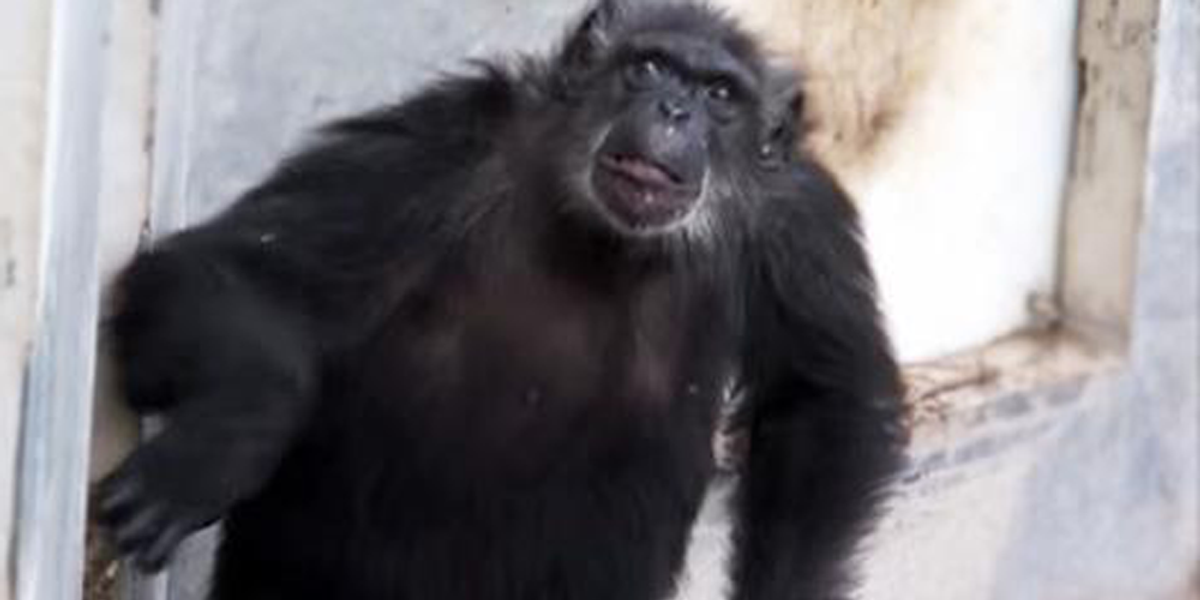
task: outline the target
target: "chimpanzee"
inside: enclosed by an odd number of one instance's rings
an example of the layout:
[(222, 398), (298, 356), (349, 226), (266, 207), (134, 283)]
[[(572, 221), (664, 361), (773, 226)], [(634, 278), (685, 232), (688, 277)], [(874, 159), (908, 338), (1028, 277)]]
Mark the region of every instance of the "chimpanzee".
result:
[[(799, 78), (768, 64), (754, 40), (718, 11), (695, 3), (640, 4), (604, 0), (592, 8), (551, 56), (482, 65), (431, 84), (398, 104), (336, 122), (217, 218), (162, 240), (138, 255), (117, 281), (108, 334), (128, 399), (136, 411), (162, 415), (166, 426), (98, 487), (97, 505), (118, 546), (144, 568), (159, 569), (183, 536), (224, 518), (213, 597), (219, 600), (661, 600), (671, 594), (697, 512), (715, 470), (712, 439), (721, 426), (736, 428), (746, 440), (730, 508), (734, 524), (731, 577), (736, 600), (844, 600), (852, 594), (854, 553), (902, 459), (904, 436), (898, 372), (880, 319), (854, 208), (832, 175), (802, 148)], [(720, 418), (727, 395), (740, 399), (728, 419)]]

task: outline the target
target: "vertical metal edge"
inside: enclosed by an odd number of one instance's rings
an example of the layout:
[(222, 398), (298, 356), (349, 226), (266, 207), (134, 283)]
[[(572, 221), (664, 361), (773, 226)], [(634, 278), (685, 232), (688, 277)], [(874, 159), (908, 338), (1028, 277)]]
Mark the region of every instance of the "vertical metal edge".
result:
[(110, 0), (58, 0), (52, 7), (45, 159), (40, 201), (42, 209), (35, 331), (26, 370), (18, 454), (14, 567), (16, 600), (76, 600), (82, 595), (87, 484), (99, 291), (97, 268), (100, 110), (103, 100), (104, 63), (102, 54)]

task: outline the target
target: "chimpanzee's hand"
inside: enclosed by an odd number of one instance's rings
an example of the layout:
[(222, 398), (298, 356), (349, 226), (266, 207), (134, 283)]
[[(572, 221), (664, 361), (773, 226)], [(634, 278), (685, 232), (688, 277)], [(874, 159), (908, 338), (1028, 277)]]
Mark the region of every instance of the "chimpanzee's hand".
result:
[(236, 502), (257, 490), (267, 475), (261, 449), (245, 443), (224, 443), (209, 439), (193, 439), (175, 427), (139, 448), (113, 473), (97, 486), (95, 498), (98, 520), (108, 528), (119, 551), (131, 557), (139, 568), (150, 572), (162, 569), (178, 544), (189, 534), (219, 519)]

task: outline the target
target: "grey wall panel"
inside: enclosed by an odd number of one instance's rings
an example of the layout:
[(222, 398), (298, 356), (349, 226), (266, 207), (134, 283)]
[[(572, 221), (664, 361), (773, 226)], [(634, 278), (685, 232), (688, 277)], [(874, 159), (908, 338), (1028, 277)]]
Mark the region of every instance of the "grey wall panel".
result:
[(463, 68), (465, 58), (549, 47), (585, 2), (581, 0), (543, 0), (536, 2), (400, 0), (260, 0), (250, 3), (233, 0), (166, 0), (163, 7), (162, 55), (155, 204), (161, 212), (175, 216), (155, 221), (172, 227), (210, 215), (263, 175), (282, 155), (302, 142), (304, 131), (323, 120), (394, 100), (439, 73)]

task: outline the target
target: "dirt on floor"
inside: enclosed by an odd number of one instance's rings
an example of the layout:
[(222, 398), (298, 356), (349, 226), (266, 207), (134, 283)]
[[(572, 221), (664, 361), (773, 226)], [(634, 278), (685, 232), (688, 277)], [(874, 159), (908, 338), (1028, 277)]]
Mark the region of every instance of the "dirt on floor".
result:
[(86, 562), (83, 600), (117, 600), (117, 585), (119, 570), (119, 563), (113, 550), (104, 538), (103, 533), (93, 524), (89, 524), (87, 533), (86, 550)]

